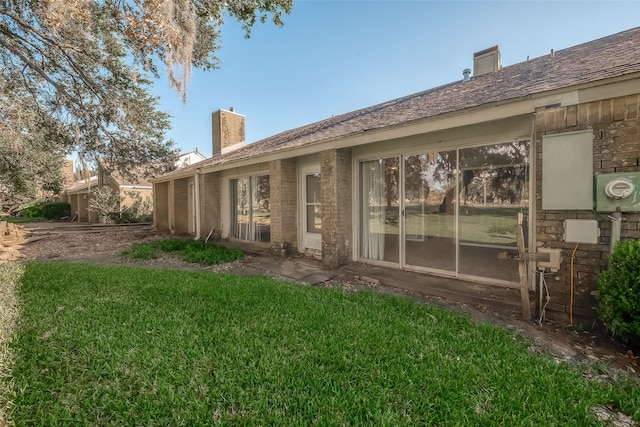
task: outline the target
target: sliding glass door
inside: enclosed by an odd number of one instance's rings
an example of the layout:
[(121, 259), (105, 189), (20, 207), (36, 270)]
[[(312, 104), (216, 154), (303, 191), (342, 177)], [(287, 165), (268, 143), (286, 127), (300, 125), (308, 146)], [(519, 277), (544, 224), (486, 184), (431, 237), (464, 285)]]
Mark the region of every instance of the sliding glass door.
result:
[(404, 156), (404, 230), (405, 264), (456, 273), (455, 211), (455, 189), (456, 151), (446, 151)]
[(526, 238), (529, 213), (529, 141), (517, 141), (507, 143), (442, 151), (425, 152), (360, 162), (360, 190), (359, 194), (360, 214), (360, 230), (359, 257), (364, 259), (397, 263), (401, 266), (438, 272), (448, 275), (478, 277), (513, 283), (519, 282), (517, 262), (498, 259), (498, 253), (516, 248), (515, 234), (518, 217), (522, 217)]
[(528, 224), (529, 210), (529, 171), (528, 162), (529, 144), (524, 142), (514, 142), (459, 150), (460, 165), (459, 202), (459, 274), (477, 276), (514, 282), (519, 281), (518, 265), (516, 261), (498, 260), (498, 253), (507, 250), (516, 250), (516, 242), (515, 233), (519, 215), (522, 215), (524, 225)]

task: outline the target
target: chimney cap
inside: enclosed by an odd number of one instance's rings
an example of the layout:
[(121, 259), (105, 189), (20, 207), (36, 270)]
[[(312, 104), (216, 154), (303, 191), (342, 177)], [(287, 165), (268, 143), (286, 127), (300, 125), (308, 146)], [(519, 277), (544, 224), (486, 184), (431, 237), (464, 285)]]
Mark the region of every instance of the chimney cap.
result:
[(470, 79), (470, 75), (472, 70), (469, 68), (465, 68), (463, 71), (463, 81), (469, 81)]

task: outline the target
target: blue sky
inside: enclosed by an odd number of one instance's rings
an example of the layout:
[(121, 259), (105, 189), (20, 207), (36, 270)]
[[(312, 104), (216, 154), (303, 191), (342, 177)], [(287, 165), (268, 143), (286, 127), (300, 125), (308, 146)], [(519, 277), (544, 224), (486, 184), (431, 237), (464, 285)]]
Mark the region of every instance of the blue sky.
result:
[(502, 65), (506, 66), (572, 46), (640, 25), (640, 1), (568, 1), (471, 1), (295, 0), (292, 13), (285, 17), (285, 25), (281, 28), (269, 23), (256, 25), (248, 41), (238, 24), (228, 19), (222, 29), (221, 49), (218, 53), (222, 68), (208, 72), (194, 70), (186, 106), (163, 78), (157, 81), (153, 89), (160, 98), (160, 109), (171, 114), (173, 128), (168, 135), (182, 152), (198, 150), (208, 157), (211, 153), (210, 115), (215, 109), (235, 107), (237, 112), (246, 116), (246, 140), (251, 143), (278, 133), (344, 113), (461, 79), (463, 68), (473, 68), (473, 53), (495, 45), (500, 45)]

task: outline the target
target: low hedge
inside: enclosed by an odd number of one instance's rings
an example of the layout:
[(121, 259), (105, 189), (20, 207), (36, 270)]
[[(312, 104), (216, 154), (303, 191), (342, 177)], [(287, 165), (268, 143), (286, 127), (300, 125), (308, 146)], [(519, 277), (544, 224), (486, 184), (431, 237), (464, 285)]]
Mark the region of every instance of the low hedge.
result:
[(42, 205), (42, 210), (43, 216), (48, 219), (52, 219), (59, 220), (64, 217), (68, 217), (70, 214), (71, 208), (69, 203), (61, 202), (53, 202)]

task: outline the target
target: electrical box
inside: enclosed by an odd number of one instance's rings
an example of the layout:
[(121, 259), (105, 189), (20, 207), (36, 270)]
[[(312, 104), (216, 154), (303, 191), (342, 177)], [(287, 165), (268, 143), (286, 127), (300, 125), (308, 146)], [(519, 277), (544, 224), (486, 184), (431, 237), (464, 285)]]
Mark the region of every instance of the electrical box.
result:
[(544, 135), (542, 139), (542, 210), (593, 210), (593, 131), (589, 131), (569, 132), (551, 135)]
[(629, 173), (621, 173), (596, 175), (594, 188), (596, 205), (597, 212), (613, 212), (617, 211), (626, 212), (640, 212), (640, 172), (633, 172)]
[(548, 253), (550, 259), (548, 262), (544, 261), (537, 261), (537, 267), (539, 270), (543, 270), (548, 267), (552, 271), (556, 272), (559, 270), (561, 261), (561, 250), (556, 248), (537, 247), (537, 253)]
[(574, 243), (597, 244), (600, 233), (597, 220), (568, 219), (564, 221), (564, 229), (563, 240), (568, 243)]

